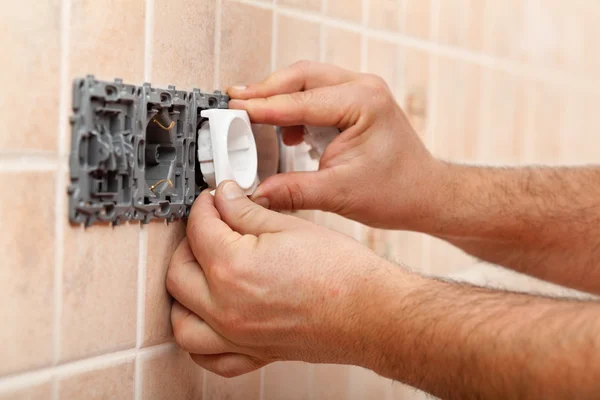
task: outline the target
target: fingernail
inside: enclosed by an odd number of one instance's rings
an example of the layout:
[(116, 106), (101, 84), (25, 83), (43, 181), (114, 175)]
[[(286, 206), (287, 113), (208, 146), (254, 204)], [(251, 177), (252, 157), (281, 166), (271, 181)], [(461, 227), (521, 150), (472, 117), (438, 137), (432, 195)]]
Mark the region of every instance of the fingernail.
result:
[(238, 185), (238, 184), (232, 181), (231, 182), (227, 182), (223, 187), (222, 192), (226, 199), (228, 200), (232, 200), (247, 196), (246, 195), (242, 190)]
[(232, 89), (239, 91), (243, 91), (247, 89), (247, 86), (241, 85), (239, 86), (233, 86)]
[(260, 197), (253, 201), (257, 204), (267, 209), (269, 209), (269, 205), (270, 203), (267, 197)]

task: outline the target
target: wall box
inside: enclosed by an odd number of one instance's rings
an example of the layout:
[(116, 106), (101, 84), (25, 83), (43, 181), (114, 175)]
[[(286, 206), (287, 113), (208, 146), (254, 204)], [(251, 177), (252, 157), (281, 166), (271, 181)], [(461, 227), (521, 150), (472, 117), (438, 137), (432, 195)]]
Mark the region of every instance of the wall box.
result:
[(146, 223), (153, 219), (165, 219), (170, 221), (187, 216), (196, 197), (206, 187), (197, 161), (197, 131), (205, 120), (201, 115), (203, 110), (228, 108), (229, 97), (219, 92), (205, 93), (196, 88), (191, 92), (179, 91), (173, 86), (163, 89), (153, 88), (148, 82), (140, 86), (124, 84), (119, 78), (112, 82), (98, 81), (92, 76), (73, 81), (73, 114), (71, 118), (70, 180), (68, 208), (70, 223), (89, 226), (97, 222), (108, 222), (117, 225), (122, 222), (131, 220)]

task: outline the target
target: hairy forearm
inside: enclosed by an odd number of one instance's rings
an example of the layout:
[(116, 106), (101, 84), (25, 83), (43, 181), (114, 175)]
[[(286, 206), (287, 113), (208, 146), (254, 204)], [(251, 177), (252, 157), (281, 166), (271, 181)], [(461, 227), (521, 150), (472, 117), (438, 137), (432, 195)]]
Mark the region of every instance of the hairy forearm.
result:
[(419, 230), (439, 237), (484, 260), (508, 267), (540, 278), (583, 290), (600, 293), (600, 167), (574, 168), (495, 168), (475, 167), (447, 164), (445, 170), (445, 183), (433, 198), (432, 215), (420, 222)]
[(378, 299), (376, 311), (372, 310), (363, 322), (368, 334), (363, 335), (373, 346), (367, 354), (372, 354), (365, 365), (383, 375), (412, 385), (445, 399), (494, 398), (557, 398), (595, 398), (600, 391), (600, 303), (562, 300), (483, 289), (472, 286), (427, 279), (402, 271), (395, 271), (396, 278), (387, 277), (371, 295)]

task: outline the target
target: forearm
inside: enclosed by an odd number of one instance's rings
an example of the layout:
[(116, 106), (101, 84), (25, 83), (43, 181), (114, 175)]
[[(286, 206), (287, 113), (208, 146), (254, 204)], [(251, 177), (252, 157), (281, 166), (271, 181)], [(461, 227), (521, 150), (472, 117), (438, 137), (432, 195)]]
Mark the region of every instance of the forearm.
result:
[(430, 214), (418, 221), (417, 229), (444, 239), (460, 247), (469, 253), (482, 259), (561, 284), (593, 292), (600, 293), (600, 167), (578, 168), (513, 168), (507, 169), (463, 166), (447, 164), (444, 170), (444, 183), (431, 198), (432, 204)]
[(600, 391), (600, 309), (599, 303), (560, 300), (489, 290), (470, 286), (427, 279), (400, 270), (393, 272), (396, 276), (382, 281), (376, 291), (377, 302), (369, 304), (378, 308), (365, 311), (364, 329), (369, 333), (362, 335), (371, 346), (368, 352), (369, 356), (364, 365), (387, 377), (407, 383), (445, 399), (490, 398), (594, 398)]

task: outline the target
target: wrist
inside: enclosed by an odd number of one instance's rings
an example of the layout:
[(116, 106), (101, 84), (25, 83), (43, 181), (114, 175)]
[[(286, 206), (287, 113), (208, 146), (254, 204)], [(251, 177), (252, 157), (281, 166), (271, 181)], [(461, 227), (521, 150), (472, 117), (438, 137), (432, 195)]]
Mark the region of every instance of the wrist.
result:
[[(398, 353), (397, 343), (404, 339), (398, 322), (405, 317), (405, 312), (411, 313), (406, 307), (422, 285), (428, 284), (429, 280), (392, 263), (382, 259), (379, 268), (370, 270), (368, 278), (363, 279), (355, 297), (354, 314), (354, 320), (347, 334), (350, 339), (350, 347), (347, 352), (353, 358), (346, 362), (373, 370), (384, 375), (389, 367), (389, 357), (392, 352)], [(396, 359), (399, 354), (395, 354)]]
[(400, 190), (399, 197), (400, 207), (403, 211), (397, 229), (401, 229), (433, 234), (439, 229), (440, 222), (448, 218), (448, 213), (453, 211), (460, 202), (459, 198), (466, 190), (461, 171), (462, 166), (454, 164), (433, 158), (420, 172), (418, 180), (410, 184), (416, 189), (411, 196), (411, 204), (401, 204), (405, 202), (402, 198), (407, 195)]

